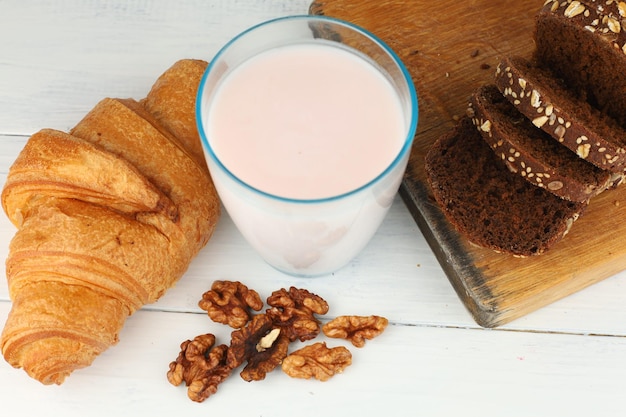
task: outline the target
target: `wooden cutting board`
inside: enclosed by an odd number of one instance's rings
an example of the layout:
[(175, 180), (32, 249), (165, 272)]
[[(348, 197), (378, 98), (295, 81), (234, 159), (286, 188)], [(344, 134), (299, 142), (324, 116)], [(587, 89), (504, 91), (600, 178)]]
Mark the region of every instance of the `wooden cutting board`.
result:
[(508, 0), (406, 0), (320, 0), (311, 3), (310, 12), (348, 20), (373, 32), (395, 50), (410, 70), (418, 93), (419, 107), (419, 122), (408, 170), (400, 192), (459, 296), (478, 324), (485, 327), (499, 326), (626, 269), (626, 245), (622, 244), (626, 229), (626, 186), (604, 193), (592, 201), (589, 208), (564, 239), (545, 255), (527, 258), (517, 258), (476, 247), (457, 233), (446, 220), (433, 199), (426, 181), (423, 159), (431, 144), (452, 126), (466, 108), (469, 96), (480, 85), (491, 82), (497, 62), (506, 55), (530, 56), (534, 47), (533, 39), (534, 17), (545, 0), (512, 1)]

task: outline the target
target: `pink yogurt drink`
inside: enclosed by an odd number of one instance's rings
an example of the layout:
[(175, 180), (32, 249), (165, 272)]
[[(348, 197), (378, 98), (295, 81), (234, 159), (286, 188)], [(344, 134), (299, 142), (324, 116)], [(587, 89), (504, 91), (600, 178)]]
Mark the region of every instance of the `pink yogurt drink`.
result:
[[(301, 24), (310, 19), (343, 25), (342, 30), (355, 28), (327, 18), (300, 16), (272, 21), (252, 29), (230, 43), (214, 60), (205, 75), (198, 96), (198, 120), (210, 171), (225, 208), (243, 235), (269, 264), (286, 273), (304, 276), (328, 274), (349, 262), (368, 242), (379, 226), (396, 193), (405, 169), (416, 122), (416, 103), (412, 87), (401, 67), (399, 71), (405, 91), (399, 91), (398, 82), (375, 59), (340, 42), (311, 37), (293, 41), (294, 22)], [(243, 52), (233, 53), (238, 59), (235, 65), (227, 61), (229, 48), (235, 48), (253, 31), (277, 24), (287, 24), (283, 31), (291, 41), (260, 48), (244, 47)]]

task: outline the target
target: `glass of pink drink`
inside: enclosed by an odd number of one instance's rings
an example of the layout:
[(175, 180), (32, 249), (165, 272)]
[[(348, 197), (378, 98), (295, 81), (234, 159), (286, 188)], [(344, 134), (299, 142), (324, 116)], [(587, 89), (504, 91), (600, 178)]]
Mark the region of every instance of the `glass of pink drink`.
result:
[(395, 53), (372, 34), (350, 23), (322, 16), (292, 16), (263, 23), (240, 34), (221, 49), (211, 62), (199, 86), (196, 109), (199, 130), (210, 172), (224, 206), (240, 232), (268, 264), (285, 273), (298, 276), (315, 276), (329, 274), (346, 265), (366, 246), (379, 227), (397, 192), (407, 165), (418, 117), (417, 97), (410, 75)]

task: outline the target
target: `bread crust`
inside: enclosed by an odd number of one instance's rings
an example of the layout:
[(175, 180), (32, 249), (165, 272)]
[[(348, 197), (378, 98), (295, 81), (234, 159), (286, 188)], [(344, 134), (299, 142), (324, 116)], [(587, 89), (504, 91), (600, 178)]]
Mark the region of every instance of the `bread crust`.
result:
[(520, 57), (506, 57), (498, 65), (495, 76), (495, 83), (503, 95), (513, 103), (519, 111), (527, 117), (537, 127), (549, 134), (556, 140), (574, 152), (581, 158), (586, 160), (602, 169), (617, 173), (623, 172), (626, 165), (626, 131), (611, 118), (592, 107), (586, 102), (576, 97), (549, 72)]
[(626, 63), (626, 27), (622, 27), (626, 14), (626, 3), (620, 1), (592, 0), (578, 1), (568, 0), (564, 1), (548, 0), (537, 15), (534, 38), (536, 47), (535, 59), (561, 76), (570, 90), (595, 107), (614, 118), (621, 126), (626, 127), (626, 78), (623, 74)]
[(521, 176), (533, 185), (543, 188), (560, 197), (572, 201), (585, 201), (607, 189), (612, 183), (612, 175), (583, 160), (554, 140), (550, 136), (534, 126), (527, 118), (516, 110), (515, 106), (505, 99), (495, 85), (487, 85), (478, 89), (472, 96), (468, 112), (481, 135), (500, 159), (506, 164), (509, 170)]

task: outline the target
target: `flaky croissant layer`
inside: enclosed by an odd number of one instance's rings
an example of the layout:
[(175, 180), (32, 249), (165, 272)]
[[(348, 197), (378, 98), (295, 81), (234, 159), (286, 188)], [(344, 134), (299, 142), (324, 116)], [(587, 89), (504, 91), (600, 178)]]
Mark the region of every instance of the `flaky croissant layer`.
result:
[(210, 238), (220, 215), (219, 201), (204, 160), (195, 123), (195, 95), (207, 62), (195, 60), (183, 60), (176, 63), (159, 78), (144, 100), (104, 98), (68, 133), (45, 128), (32, 136), (10, 169), (2, 194), (2, 208), (18, 230), (10, 244), (6, 270), (12, 307), (0, 339), (2, 354), (12, 366), (24, 369), (29, 375), (45, 384), (61, 384), (72, 371), (89, 366), (98, 355), (118, 341), (119, 333), (128, 317), (143, 305), (156, 301), (185, 273), (189, 264)]

